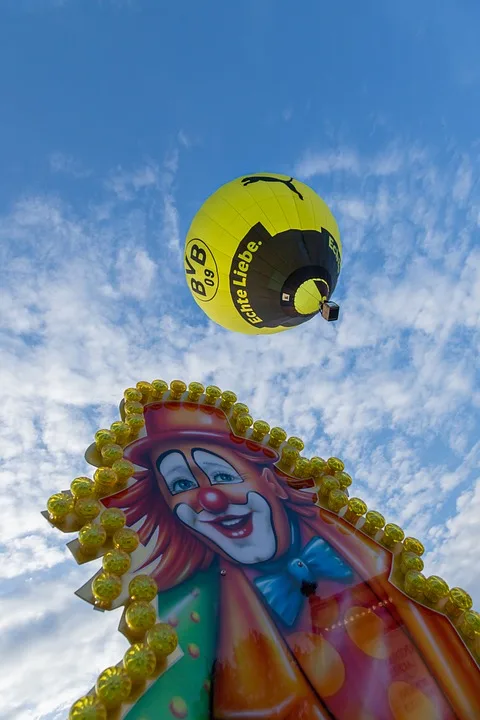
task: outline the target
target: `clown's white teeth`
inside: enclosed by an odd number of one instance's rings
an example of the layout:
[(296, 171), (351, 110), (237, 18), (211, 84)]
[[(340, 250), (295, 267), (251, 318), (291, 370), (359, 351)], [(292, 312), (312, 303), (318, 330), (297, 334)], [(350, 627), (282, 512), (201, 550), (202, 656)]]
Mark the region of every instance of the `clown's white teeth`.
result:
[(239, 524), (244, 518), (245, 517), (240, 517), (238, 518), (228, 519), (220, 521), (220, 525), (227, 527), (233, 526)]

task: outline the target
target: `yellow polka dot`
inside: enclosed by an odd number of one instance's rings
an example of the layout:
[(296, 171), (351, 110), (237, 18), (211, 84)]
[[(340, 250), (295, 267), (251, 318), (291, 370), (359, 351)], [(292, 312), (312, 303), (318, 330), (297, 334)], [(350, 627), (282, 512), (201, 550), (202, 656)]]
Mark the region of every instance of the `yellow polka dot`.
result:
[(194, 611), (190, 615), (191, 620), (196, 623), (199, 623), (200, 621), (200, 617), (199, 613)]
[(170, 711), (173, 717), (180, 719), (186, 718), (188, 713), (187, 703), (182, 698), (177, 696), (172, 699), (169, 706)]
[(387, 648), (385, 644), (385, 627), (382, 619), (373, 612), (365, 612), (365, 609), (361, 607), (352, 607), (347, 612), (345, 616), (346, 623), (345, 627), (349, 637), (362, 652), (371, 657), (378, 659), (385, 659), (388, 654)]
[(404, 682), (396, 681), (391, 684), (388, 690), (388, 698), (391, 711), (395, 720), (437, 720), (438, 714), (432, 701), (422, 692), (414, 686)]
[(337, 651), (323, 636), (310, 633), (294, 633), (289, 638), (289, 643), (297, 660), (320, 696), (325, 697), (331, 696), (338, 692), (345, 682), (345, 669), (341, 657)]
[(188, 652), (192, 658), (197, 659), (200, 655), (200, 649), (197, 644), (191, 643), (190, 643), (187, 648)]

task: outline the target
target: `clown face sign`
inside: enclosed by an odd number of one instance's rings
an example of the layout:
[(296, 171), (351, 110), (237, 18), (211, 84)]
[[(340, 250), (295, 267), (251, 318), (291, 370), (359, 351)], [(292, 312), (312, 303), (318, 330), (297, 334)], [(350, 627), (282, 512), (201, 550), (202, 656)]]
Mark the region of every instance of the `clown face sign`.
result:
[[(113, 438), (102, 430), (86, 458), (97, 467), (91, 493), (76, 499), (79, 483), (72, 488), (72, 504), (62, 516), (60, 499), (49, 504), (49, 520), (68, 532), (90, 504), (93, 517), (70, 547), (78, 561), (103, 556), (103, 570), (77, 594), (104, 609), (126, 605), (120, 628), (133, 644), (121, 664), (102, 673), (94, 690), (73, 705), (71, 717), (83, 718), (90, 709), (102, 717), (142, 720), (177, 718), (196, 720), (327, 720), (469, 720), (480, 715), (476, 636), (467, 637), (476, 615), (468, 606), (468, 595), (459, 589), (450, 590), (440, 578), (426, 579), (421, 573), (423, 547), (394, 525), (374, 525), (380, 514), (367, 513), (358, 499), (347, 497), (348, 478), (339, 459), (306, 461), (298, 458), (298, 438), (285, 442), (273, 431), (245, 430), (249, 426), (222, 397), (203, 394), (191, 401), (192, 392), (155, 394), (155, 385), (143, 383), (122, 409), (124, 422), (114, 423)], [(115, 573), (112, 557), (120, 558), (129, 554), (128, 569)], [(119, 436), (123, 425), (123, 457), (114, 458)], [(103, 543), (84, 541), (105, 529)], [(101, 491), (109, 477), (114, 487)]]

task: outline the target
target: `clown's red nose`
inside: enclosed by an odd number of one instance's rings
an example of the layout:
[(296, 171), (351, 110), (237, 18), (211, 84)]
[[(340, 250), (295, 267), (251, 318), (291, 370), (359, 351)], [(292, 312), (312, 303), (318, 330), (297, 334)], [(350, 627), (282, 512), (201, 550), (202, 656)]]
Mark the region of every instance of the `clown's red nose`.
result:
[(214, 488), (201, 488), (198, 495), (199, 502), (202, 508), (210, 513), (219, 514), (223, 512), (228, 508), (229, 502), (227, 497), (221, 490)]

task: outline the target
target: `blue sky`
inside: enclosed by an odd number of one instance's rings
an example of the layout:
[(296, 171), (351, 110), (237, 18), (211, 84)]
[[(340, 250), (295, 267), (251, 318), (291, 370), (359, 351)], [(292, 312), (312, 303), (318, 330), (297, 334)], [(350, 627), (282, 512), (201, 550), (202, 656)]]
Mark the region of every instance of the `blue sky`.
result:
[[(354, 492), (427, 544), (427, 570), (467, 589), (480, 605), (480, 571), (475, 559), (480, 536), (476, 518), (479, 514), (480, 198), (478, 179), (480, 86), (479, 5), (473, 2), (401, 2), (288, 3), (270, 0), (201, 3), (136, 0), (1, 0), (0, 5), (0, 357), (2, 392), (0, 579), (3, 719), (62, 719), (72, 701), (90, 687), (97, 673), (123, 655), (123, 639), (114, 632), (119, 615), (94, 613), (72, 594), (92, 573), (92, 567), (77, 568), (65, 547), (65, 538), (51, 530), (39, 514), (48, 496), (87, 470), (82, 455), (97, 428), (113, 421), (124, 388), (141, 379), (183, 377), (234, 389), (254, 414), (304, 437), (309, 454), (340, 455), (354, 478)], [(250, 338), (228, 333), (208, 322), (191, 299), (182, 276), (182, 242), (191, 220), (203, 200), (225, 181), (253, 171), (289, 172), (311, 184), (329, 203), (339, 221), (345, 260), (336, 294), (343, 313), (336, 327), (315, 321), (277, 337)]]

